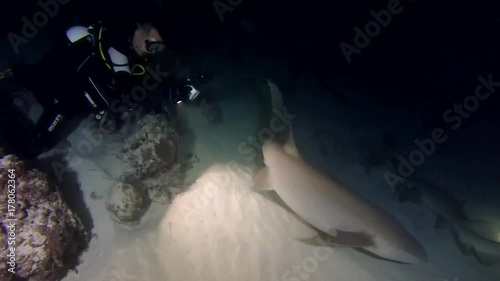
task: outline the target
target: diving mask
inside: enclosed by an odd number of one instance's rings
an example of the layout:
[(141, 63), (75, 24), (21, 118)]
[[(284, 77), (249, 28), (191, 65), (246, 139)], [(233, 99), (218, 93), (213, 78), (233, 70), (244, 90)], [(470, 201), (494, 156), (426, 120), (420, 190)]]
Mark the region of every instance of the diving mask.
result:
[(166, 47), (164, 43), (160, 41), (152, 41), (146, 40), (146, 48), (148, 53), (152, 55), (155, 55), (160, 53), (164, 51)]

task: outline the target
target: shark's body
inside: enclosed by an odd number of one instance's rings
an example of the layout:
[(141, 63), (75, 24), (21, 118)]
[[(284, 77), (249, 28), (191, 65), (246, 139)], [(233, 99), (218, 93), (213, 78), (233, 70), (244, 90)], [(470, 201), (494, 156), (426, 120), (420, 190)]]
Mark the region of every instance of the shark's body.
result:
[[(472, 220), (464, 213), (462, 206), (446, 191), (433, 184), (423, 180), (412, 180), (406, 179), (404, 185), (405, 186), (400, 193), (400, 202), (411, 202), (421, 204), (426, 207), (438, 217), (437, 227), (444, 224), (452, 230), (456, 242), (462, 252), (466, 255), (473, 255), (482, 265), (500, 265), (500, 243), (498, 243), (500, 234), (498, 227), (493, 224), (486, 221)], [(479, 215), (476, 219), (481, 219)]]
[(264, 145), (263, 152), (267, 169), (262, 171), (261, 177), (267, 177), (267, 183), (297, 215), (316, 228), (328, 234), (335, 234), (337, 230), (356, 236), (364, 236), (369, 238), (361, 242), (358, 246), (378, 256), (391, 260), (407, 263), (416, 263), (426, 261), (426, 254), (419, 242), (410, 234), (392, 217), (376, 205), (350, 190), (336, 180), (317, 170), (304, 161), (300, 156), (288, 154), (283, 147), (276, 143), (271, 142)]
[[(416, 263), (426, 261), (426, 254), (421, 244), (387, 213), (371, 202), (350, 190), (333, 178), (319, 171), (302, 159), (295, 147), (291, 130), (289, 141), (285, 146), (275, 141), (267, 142), (263, 147), (263, 154), (266, 167), (258, 173), (257, 184), (273, 188), (288, 207), (304, 220), (319, 230), (325, 233), (335, 235), (340, 232), (345, 236), (352, 237), (363, 237), (358, 244), (354, 241), (350, 241), (351, 246), (357, 246), (383, 258), (405, 263)], [(273, 95), (280, 95), (275, 89)], [(277, 96), (274, 100), (279, 100), (282, 98)]]

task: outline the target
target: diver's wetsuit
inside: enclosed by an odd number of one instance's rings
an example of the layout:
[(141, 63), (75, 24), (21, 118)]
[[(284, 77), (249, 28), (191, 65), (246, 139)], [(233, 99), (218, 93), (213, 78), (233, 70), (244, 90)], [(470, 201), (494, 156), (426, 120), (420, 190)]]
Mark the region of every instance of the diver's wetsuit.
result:
[[(74, 44), (70, 45), (66, 37), (62, 39), (37, 64), (13, 67), (13, 78), (17, 83), (26, 87), (34, 94), (37, 100), (43, 107), (44, 111), (34, 127), (27, 122), (21, 121), (24, 117), (11, 106), (8, 108), (9, 114), (3, 114), (3, 120), (1, 128), (9, 144), (14, 147), (12, 152), (25, 157), (34, 158), (43, 152), (50, 149), (62, 139), (61, 132), (65, 129), (68, 120), (77, 117), (84, 117), (90, 113), (100, 110), (109, 110), (110, 102), (118, 99), (122, 93), (130, 93), (132, 87), (138, 83), (140, 76), (136, 77), (124, 71), (113, 71), (108, 67), (100, 54), (88, 56), (99, 51), (92, 47), (90, 41), (83, 40)], [(115, 30), (109, 28), (104, 30), (102, 38), (102, 44), (104, 51), (111, 47), (130, 58), (133, 51), (128, 41), (135, 29), (135, 24), (129, 28), (122, 26)], [(4, 102), (5, 111), (8, 107)], [(98, 104), (98, 108), (92, 106)]]
[[(15, 125), (24, 116), (16, 117), (19, 113), (0, 116), (6, 120), (0, 127), (2, 132), (16, 132), (6, 134), (9, 143), (14, 145), (13, 153), (30, 158), (34, 158), (53, 147), (66, 136), (60, 134), (67, 129), (68, 121), (76, 117), (85, 118), (89, 113), (106, 111), (111, 114), (133, 109), (128, 103), (120, 103), (121, 106), (113, 107), (113, 101), (122, 100), (122, 94), (130, 95), (135, 86), (144, 86), (143, 76), (133, 75), (129, 72), (112, 70), (106, 62), (110, 62), (110, 57), (106, 50), (114, 49), (126, 57), (130, 68), (137, 62), (144, 62), (134, 51), (130, 42), (137, 25), (137, 20), (110, 24), (106, 24), (102, 36), (102, 49), (96, 49), (90, 40), (81, 40), (71, 45), (65, 35), (36, 65), (23, 65), (13, 68), (14, 79), (17, 83), (26, 87), (32, 92), (44, 110), (35, 127), (27, 125)], [(186, 91), (179, 93), (178, 89), (186, 89), (184, 80), (174, 76), (175, 69), (171, 59), (164, 56), (159, 59), (161, 66), (160, 71), (170, 73), (155, 90), (148, 89), (146, 99), (142, 101), (150, 110), (165, 114), (165, 103), (180, 100), (186, 100)], [(175, 92), (175, 97), (169, 96), (171, 92)], [(113, 108), (120, 108), (118, 112)], [(150, 68), (155, 70), (155, 65)], [(124, 105), (128, 105), (124, 110)]]

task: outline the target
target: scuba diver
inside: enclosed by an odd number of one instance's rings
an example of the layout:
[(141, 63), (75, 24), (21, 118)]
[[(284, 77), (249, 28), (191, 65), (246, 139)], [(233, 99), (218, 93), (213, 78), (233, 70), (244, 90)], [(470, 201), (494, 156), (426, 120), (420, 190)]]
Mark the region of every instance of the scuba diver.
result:
[[(0, 78), (10, 79), (28, 89), (35, 97), (38, 103), (44, 108), (38, 120), (30, 122), (29, 118), (14, 105), (12, 97), (4, 93), (0, 93), (0, 128), (7, 143), (5, 149), (26, 158), (34, 158), (52, 148), (67, 136), (69, 121), (79, 117), (80, 122), (91, 113), (98, 123), (113, 122), (119, 127), (120, 121), (139, 104), (158, 113), (169, 114), (166, 110), (168, 103), (174, 103), (196, 99), (200, 93), (194, 85), (198, 82), (203, 82), (210, 78), (206, 74), (196, 79), (179, 79), (171, 72), (162, 72), (159, 62), (164, 54), (166, 47), (158, 29), (149, 21), (134, 23), (129, 29), (123, 26), (111, 27), (101, 22), (88, 26), (74, 26), (66, 30), (64, 41), (58, 42), (37, 64), (24, 64), (12, 67), (0, 72)], [(133, 97), (137, 86), (147, 88), (146, 96), (136, 103), (123, 102), (124, 98)], [(150, 81), (146, 83), (146, 76), (152, 77), (159, 86), (150, 92), (147, 85), (155, 84)]]

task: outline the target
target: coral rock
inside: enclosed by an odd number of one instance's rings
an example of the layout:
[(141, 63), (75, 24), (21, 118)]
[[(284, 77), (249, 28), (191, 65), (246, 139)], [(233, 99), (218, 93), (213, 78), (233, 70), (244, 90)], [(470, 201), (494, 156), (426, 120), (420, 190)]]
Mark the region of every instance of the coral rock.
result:
[(137, 122), (137, 132), (126, 140), (121, 156), (126, 165), (125, 170), (121, 177), (122, 181), (127, 182), (134, 182), (157, 175), (162, 172), (167, 171), (177, 163), (177, 157), (179, 141), (179, 136), (161, 115), (147, 115)]
[(110, 199), (107, 205), (107, 208), (112, 214), (111, 218), (115, 221), (122, 224), (132, 226), (139, 224), (140, 220), (149, 208), (151, 202), (146, 188), (141, 188), (125, 183), (119, 183), (113, 187)]
[(177, 164), (167, 172), (161, 173), (157, 178), (144, 180), (143, 183), (147, 188), (149, 192), (150, 198), (152, 201), (161, 204), (165, 204), (169, 203), (172, 196), (180, 192), (183, 181), (183, 176), (180, 164)]
[[(75, 268), (78, 262), (78, 257), (87, 246), (90, 238), (81, 221), (69, 208), (63, 199), (62, 195), (48, 180), (46, 175), (37, 170), (26, 169), (23, 164), (15, 155), (6, 155), (0, 162), (0, 209), (5, 210), (11, 209), (11, 212), (5, 212), (1, 214), (1, 223), (0, 240), (2, 244), (6, 245), (8, 237), (14, 237), (15, 244), (10, 244), (11, 249), (0, 247), (0, 255), (2, 259), (0, 266), (0, 280), (11, 280), (26, 279), (31, 281), (44, 280), (61, 280), (69, 269)], [(15, 253), (15, 273), (8, 272), (10, 265), (4, 260), (11, 251)]]

